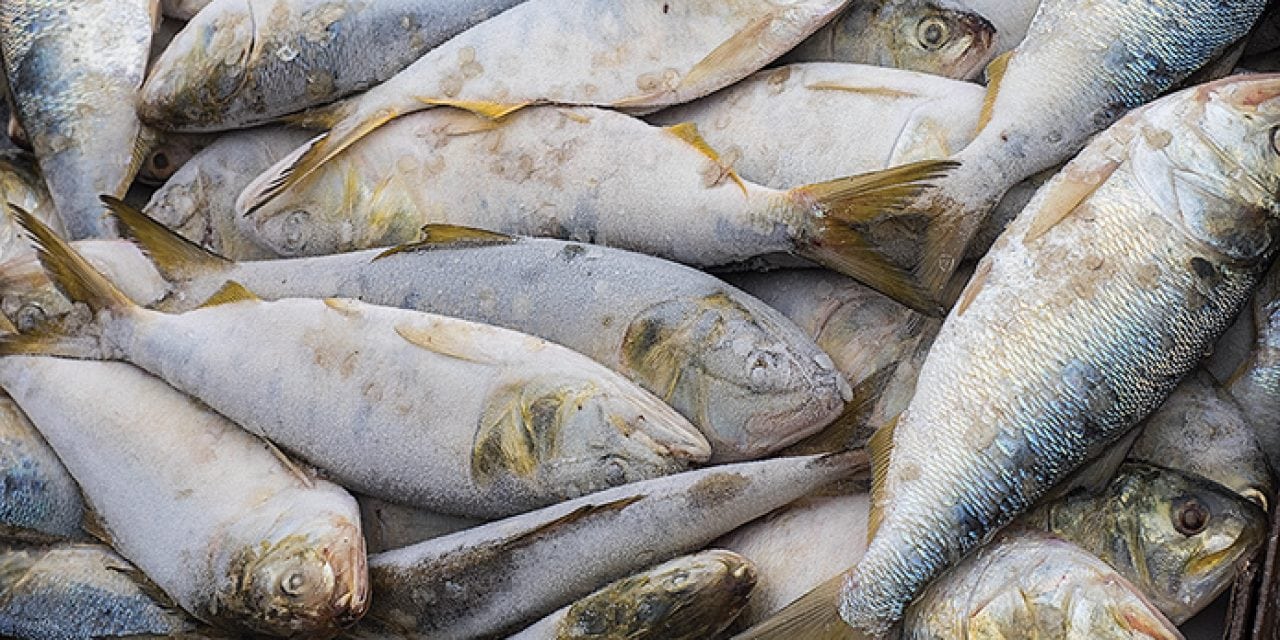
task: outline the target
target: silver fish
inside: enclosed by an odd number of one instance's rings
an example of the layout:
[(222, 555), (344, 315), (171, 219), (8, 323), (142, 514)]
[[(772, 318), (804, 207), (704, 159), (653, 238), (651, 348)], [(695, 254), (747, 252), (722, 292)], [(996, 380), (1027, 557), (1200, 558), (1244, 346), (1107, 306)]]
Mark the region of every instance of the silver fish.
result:
[(1228, 390), (1242, 408), (1273, 468), (1280, 469), (1280, 385), (1280, 268), (1273, 268), (1256, 294), (1249, 315), (1256, 334), (1251, 350), (1227, 383)]
[(84, 507), (79, 488), (48, 444), (10, 397), (0, 395), (0, 503), (0, 534), (9, 539), (34, 540), (85, 540), (81, 526), (84, 518)]

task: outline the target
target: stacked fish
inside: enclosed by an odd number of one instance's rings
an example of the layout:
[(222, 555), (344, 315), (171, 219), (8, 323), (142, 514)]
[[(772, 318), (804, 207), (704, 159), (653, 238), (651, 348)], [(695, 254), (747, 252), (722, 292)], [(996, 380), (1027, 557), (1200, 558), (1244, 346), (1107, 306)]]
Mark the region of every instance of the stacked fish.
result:
[(0, 3), (0, 51), (12, 115), (0, 172), (0, 388), (0, 635), (8, 637), (593, 638), (1182, 638), (1178, 627), (1218, 597), (1265, 544), (1280, 459), (1280, 137), (1280, 76), (1252, 72), (1279, 66), (1280, 10), (1255, 0), (186, 0), (8, 0)]

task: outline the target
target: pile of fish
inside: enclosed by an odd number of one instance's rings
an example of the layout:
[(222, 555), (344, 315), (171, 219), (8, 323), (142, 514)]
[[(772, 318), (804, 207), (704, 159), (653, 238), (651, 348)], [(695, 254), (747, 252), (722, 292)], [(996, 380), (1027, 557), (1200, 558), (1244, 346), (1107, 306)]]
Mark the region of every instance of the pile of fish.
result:
[(459, 638), (1182, 638), (1183, 624), (1232, 588), (1231, 638), (1280, 636), (1280, 531), (1272, 526), (1280, 458), (1280, 118), (1280, 3), (1253, 0), (15, 0), (0, 3), (0, 49), (10, 114), (0, 165), (0, 616), (0, 636), (44, 640), (112, 637)]

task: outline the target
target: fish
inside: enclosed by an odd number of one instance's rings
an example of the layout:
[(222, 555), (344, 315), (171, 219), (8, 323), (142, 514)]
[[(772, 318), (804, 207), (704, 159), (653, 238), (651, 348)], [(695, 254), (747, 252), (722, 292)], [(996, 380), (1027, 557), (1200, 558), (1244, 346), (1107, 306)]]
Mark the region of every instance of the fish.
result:
[(280, 257), (276, 253), (261, 246), (240, 232), (235, 222), (234, 201), (252, 179), (313, 135), (310, 131), (279, 126), (266, 126), (247, 131), (238, 131), (225, 134), (185, 163), (152, 196), (144, 209), (146, 213), (188, 239), (232, 260), (258, 260)]
[(360, 618), (369, 603), (369, 585), (357, 503), (339, 486), (302, 473), (259, 439), (154, 377), (124, 363), (19, 356), (0, 359), (0, 384), (29, 416), (81, 487), (91, 514), (89, 530), (138, 567), (177, 605), (201, 621), (233, 631), (289, 636), (329, 637)]
[(781, 61), (788, 63), (832, 61), (867, 64), (916, 71), (949, 78), (968, 79), (976, 77), (993, 57), (997, 28), (980, 15), (947, 7), (944, 3), (927, 0), (879, 0), (875, 2), (854, 3), (841, 14), (784, 56)]
[(76, 640), (82, 638), (172, 636), (196, 632), (197, 624), (180, 611), (169, 608), (148, 595), (153, 590), (139, 570), (103, 544), (61, 544), (45, 548), (9, 546), (0, 551), (0, 616), (0, 635), (21, 640)]
[[(138, 109), (141, 119), (161, 129), (189, 132), (239, 129), (272, 122), (312, 107), (322, 106), (387, 81), (423, 55), (462, 32), (518, 4), (524, 0), (350, 0), (338, 3), (327, 0), (215, 0), (195, 14), (153, 65), (142, 90)], [(370, 55), (369, 43), (379, 43), (377, 55)]]
[(681, 3), (653, 0), (528, 0), (443, 43), (382, 84), (326, 113), (312, 115), (307, 122), (329, 125), (327, 130), (268, 170), (241, 195), (242, 211), (256, 209), (302, 180), (364, 136), (400, 115), (447, 104), (497, 119), (530, 104), (588, 105), (644, 112), (692, 100), (740, 80), (787, 51), (835, 16), (850, 0), (796, 0), (782, 5), (770, 0), (747, 0), (731, 3), (703, 0)]
[(408, 547), (369, 556), (370, 569), (376, 598), (361, 627), (367, 632), (390, 634), (396, 637), (439, 639), (492, 636), (511, 633), (613, 581), (683, 553), (695, 551), (722, 534), (835, 481), (866, 470), (867, 456), (860, 450), (827, 455), (778, 458), (711, 467), (621, 486)]
[(612, 638), (678, 640), (699, 640), (716, 637), (746, 606), (756, 582), (756, 575), (752, 564), (737, 554), (721, 550), (709, 550), (671, 560), (637, 574), (614, 582), (546, 617), (512, 636), (512, 640), (561, 640), (585, 638)]
[(187, 21), (191, 20), (199, 11), (212, 2), (212, 0), (160, 0), (160, 7), (164, 16), (173, 19)]
[(361, 515), (362, 527), (368, 553), (377, 553), (406, 546), (484, 524), (483, 520), (451, 516), (403, 506), (368, 496), (356, 495)]
[(945, 0), (944, 5), (960, 10), (975, 13), (990, 22), (996, 29), (995, 40), (990, 53), (993, 58), (1013, 49), (1024, 40), (1036, 13), (1041, 4), (1041, 0)]
[[(827, 355), (780, 313), (707, 274), (666, 261), (621, 250), (548, 239), (519, 238), (469, 229), (430, 225), (423, 240), (396, 248), (299, 259), (232, 263), (189, 243), (116, 200), (109, 205), (122, 226), (173, 283), (167, 290), (134, 300), (172, 312), (188, 311), (217, 291), (228, 280), (235, 280), (266, 299), (333, 296), (451, 316), (528, 333), (573, 349), (626, 376), (688, 418), (709, 441), (714, 461), (750, 459), (766, 455), (819, 430), (840, 415), (850, 389)], [(569, 316), (545, 312), (549, 309), (574, 309)]]
[(1001, 537), (934, 583), (909, 610), (903, 640), (922, 640), (936, 638), (970, 638), (1013, 639), (1040, 637), (1067, 640), (1131, 640), (1148, 638), (1170, 640), (1182, 640), (1182, 634), (1142, 593), (1105, 563), (1068, 542), (1049, 536)]
[[(65, 235), (65, 228), (45, 184), (34, 157), (30, 153), (16, 149), (0, 151), (0, 201), (17, 205), (37, 215), (56, 232)], [(30, 246), (21, 235), (21, 230), (7, 215), (0, 222), (0, 263), (31, 253)]]
[(143, 368), (357, 492), (434, 511), (483, 518), (501, 517), (615, 485), (673, 473), (710, 457), (709, 443), (690, 423), (650, 393), (582, 355), (527, 334), (423, 312), (370, 305), (346, 298), (262, 300), (232, 281), (201, 308), (182, 314), (167, 314), (138, 307), (32, 215), (14, 209), (22, 225), (37, 240), (41, 260), (64, 294), (94, 311), (93, 322), (65, 340), (14, 335), (0, 337), (0, 353), (32, 352), (91, 359), (122, 359)]
[[(1198, 1), (1173, 3), (1145, 0), (1118, 5), (1074, 0), (1043, 1), (1024, 42), (988, 67), (988, 93), (975, 139), (949, 158), (960, 165), (903, 205), (883, 212), (881, 228), (868, 227), (862, 238), (871, 247), (868, 259), (891, 263), (892, 267), (877, 269), (876, 281), (863, 281), (915, 309), (941, 316), (950, 305), (945, 292), (974, 235), (1007, 190), (1016, 183), (1064, 161), (1085, 146), (1091, 136), (1112, 124), (1126, 113), (1160, 95), (1244, 36), (1266, 5), (1264, 0)], [(921, 218), (932, 220), (931, 225), (908, 228), (900, 220)]]
[(1258, 436), (1239, 405), (1206, 371), (1198, 370), (1187, 377), (1172, 393), (1163, 405), (1143, 422), (1142, 432), (1127, 457), (1200, 476), (1226, 487), (1268, 511), (1271, 497), (1275, 492), (1275, 484)]
[(1262, 546), (1269, 520), (1262, 506), (1204, 477), (1134, 461), (1131, 457), (1101, 495), (1077, 492), (1035, 510), (1019, 520), (1016, 527), (1041, 528), (1071, 542), (1109, 564), (1141, 590), (1175, 625), (1184, 623), (1215, 600), (1232, 583), (1237, 565), (1252, 556)]
[(82, 541), (88, 539), (82, 528), (85, 511), (79, 488), (48, 444), (11, 398), (0, 394), (0, 511), (0, 536), (7, 540), (19, 540), (31, 542)]
[(1276, 256), (1272, 239), (1280, 229), (1280, 147), (1271, 134), (1280, 117), (1280, 77), (1242, 76), (1181, 91), (1132, 112), (1100, 136), (1045, 185), (985, 257), (946, 320), (925, 361), (910, 406), (871, 440), (876, 469), (872, 538), (864, 559), (839, 579), (812, 592), (746, 637), (772, 637), (830, 626), (858, 637), (883, 637), (898, 625), (905, 608), (930, 582), (1154, 411), (1234, 319)]
[(763, 188), (738, 178), (690, 127), (659, 128), (622, 113), (589, 107), (540, 106), (523, 109), (496, 123), (460, 110), (434, 109), (402, 117), (370, 134), (300, 185), (261, 207), (246, 205), (250, 185), (237, 203), (241, 231), (283, 256), (313, 255), (413, 241), (422, 224), (454, 224), (503, 233), (560, 238), (627, 249), (698, 267), (728, 266), (770, 253), (792, 253), (855, 277), (864, 270), (865, 247), (852, 236), (882, 210), (913, 195), (952, 166), (944, 162), (924, 162), (783, 190)]
[(1252, 322), (1255, 336), (1246, 357), (1226, 381), (1226, 388), (1239, 405), (1252, 428), (1273, 469), (1280, 469), (1280, 421), (1277, 417), (1280, 413), (1280, 268), (1274, 268), (1267, 275), (1250, 306), (1247, 316)]
[(59, 216), (71, 238), (112, 237), (114, 232), (98, 200), (99, 193), (123, 197), (137, 170), (148, 144), (134, 108), (148, 60), (152, 32), (158, 18), (155, 0), (22, 0), (0, 4), (0, 50), (19, 122), (29, 136)]

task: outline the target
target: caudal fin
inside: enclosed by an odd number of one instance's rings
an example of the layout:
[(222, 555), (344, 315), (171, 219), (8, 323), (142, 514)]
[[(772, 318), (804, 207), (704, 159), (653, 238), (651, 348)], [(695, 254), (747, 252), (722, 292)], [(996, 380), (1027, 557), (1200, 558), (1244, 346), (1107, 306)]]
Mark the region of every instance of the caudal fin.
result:
[(867, 637), (845, 623), (839, 614), (839, 599), (844, 576), (842, 572), (811, 590), (770, 617), (736, 636), (732, 640), (866, 640)]
[(931, 252), (935, 238), (951, 233), (949, 212), (911, 206), (930, 189), (932, 182), (941, 178), (960, 165), (951, 161), (924, 161), (796, 188), (788, 194), (810, 209), (807, 229), (798, 243), (797, 253), (854, 278), (896, 300), (919, 311), (933, 315), (944, 315), (945, 288), (949, 275), (938, 285), (920, 277), (922, 266), (937, 258)]

